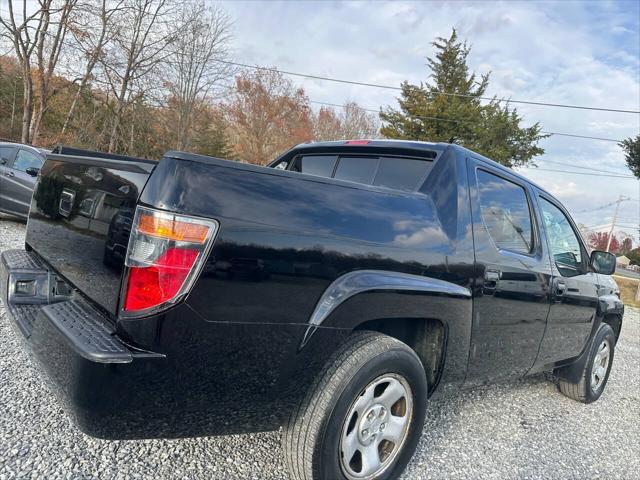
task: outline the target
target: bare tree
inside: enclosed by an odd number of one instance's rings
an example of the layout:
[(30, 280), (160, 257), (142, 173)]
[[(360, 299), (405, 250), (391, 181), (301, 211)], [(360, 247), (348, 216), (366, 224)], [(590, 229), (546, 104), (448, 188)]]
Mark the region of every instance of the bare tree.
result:
[(78, 0), (63, 0), (54, 2), (53, 0), (39, 0), (41, 8), (41, 34), (37, 44), (36, 53), (37, 67), (35, 71), (38, 100), (31, 122), (29, 135), (32, 142), (37, 143), (43, 117), (47, 110), (50, 96), (50, 83), (59, 60), (60, 54), (63, 48), (68, 27), (69, 18)]
[(77, 51), (85, 56), (87, 62), (81, 75), (77, 80), (77, 87), (60, 133), (60, 138), (64, 136), (74, 116), (77, 105), (82, 93), (91, 79), (95, 68), (103, 54), (106, 45), (114, 34), (114, 15), (121, 11), (124, 0), (109, 1), (105, 0), (99, 0), (99, 8), (96, 8), (96, 0), (90, 0), (86, 2), (80, 3), (76, 6), (76, 16), (70, 24), (69, 28), (75, 42)]
[(355, 102), (351, 101), (345, 105), (341, 118), (344, 138), (375, 138), (379, 136), (379, 123), (376, 115), (366, 111)]
[(125, 0), (117, 17), (118, 27), (114, 36), (105, 50), (105, 55), (100, 58), (100, 64), (104, 70), (109, 87), (115, 98), (115, 104), (113, 108), (113, 117), (110, 130), (108, 152), (117, 150), (121, 124), (129, 106), (144, 96), (143, 83), (169, 55), (168, 47), (174, 38), (174, 29), (170, 26), (173, 3), (169, 0)]
[(375, 138), (378, 136), (379, 124), (376, 115), (366, 111), (355, 102), (347, 102), (338, 114), (333, 107), (322, 107), (319, 111), (314, 120), (314, 139), (321, 140), (351, 139), (362, 138)]
[(232, 77), (235, 72), (224, 60), (228, 58), (229, 46), (231, 39), (231, 18), (218, 6), (206, 5), (202, 0), (190, 0), (185, 3), (177, 15), (178, 34), (171, 48), (171, 55), (168, 61), (168, 86), (175, 111), (176, 121), (176, 149), (185, 150), (189, 145), (194, 115), (200, 105), (207, 100), (224, 81)]
[[(40, 59), (44, 59), (45, 45), (52, 24), (51, 15), (61, 11), (53, 8), (53, 0), (38, 0), (37, 7), (33, 12), (29, 13), (27, 2), (23, 0), (21, 10), (14, 5), (14, 0), (7, 0), (8, 10), (8, 15), (3, 12), (0, 15), (0, 24), (3, 28), (1, 35), (10, 41), (21, 68), (23, 79), (23, 110), (21, 140), (24, 143), (30, 143), (32, 139), (32, 120), (34, 112), (34, 75), (32, 69), (34, 61), (34, 53)], [(54, 34), (54, 42), (61, 39)], [(54, 60), (57, 61), (57, 55), (54, 55)], [(63, 8), (67, 6), (65, 1)], [(39, 68), (41, 62), (37, 62)]]

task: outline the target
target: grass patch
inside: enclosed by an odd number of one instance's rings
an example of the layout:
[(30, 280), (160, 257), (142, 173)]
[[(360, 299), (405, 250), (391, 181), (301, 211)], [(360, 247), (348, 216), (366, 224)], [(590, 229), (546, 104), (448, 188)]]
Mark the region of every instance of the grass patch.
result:
[(636, 292), (638, 288), (639, 281), (634, 279), (618, 276), (613, 276), (620, 289), (620, 295), (622, 300), (625, 305), (627, 305), (640, 308), (640, 302), (636, 301), (635, 298)]

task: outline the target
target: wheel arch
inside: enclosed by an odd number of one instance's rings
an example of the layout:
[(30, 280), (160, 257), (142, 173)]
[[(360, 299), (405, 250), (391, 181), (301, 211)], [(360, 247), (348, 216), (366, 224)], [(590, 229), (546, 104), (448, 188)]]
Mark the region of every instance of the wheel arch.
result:
[[(611, 326), (615, 334), (616, 343), (618, 339), (621, 331), (624, 312), (624, 304), (618, 296), (614, 294), (609, 294), (607, 295), (603, 295), (598, 298), (598, 306), (597, 317), (601, 318), (602, 323), (606, 323)], [(595, 334), (595, 328), (593, 334)]]
[(619, 338), (621, 330), (623, 318), (622, 314), (618, 313), (607, 313), (603, 318), (602, 322), (609, 324), (612, 328), (614, 332), (616, 341), (616, 344)]
[(362, 330), (375, 331), (392, 337), (402, 342), (408, 346), (417, 354), (424, 368), (430, 396), (438, 386), (444, 364), (447, 341), (447, 325), (439, 319), (431, 318), (381, 318), (365, 321), (358, 325), (355, 330)]
[(471, 291), (467, 288), (444, 280), (402, 273), (373, 270), (361, 270), (348, 273), (340, 277), (329, 286), (318, 301), (309, 321), (308, 328), (298, 348), (303, 349), (318, 328), (330, 328), (347, 329), (351, 331), (370, 330), (386, 334), (399, 340), (411, 347), (420, 358), (427, 374), (430, 395), (442, 383), (457, 385), (463, 382), (465, 377), (470, 343), (472, 315)]

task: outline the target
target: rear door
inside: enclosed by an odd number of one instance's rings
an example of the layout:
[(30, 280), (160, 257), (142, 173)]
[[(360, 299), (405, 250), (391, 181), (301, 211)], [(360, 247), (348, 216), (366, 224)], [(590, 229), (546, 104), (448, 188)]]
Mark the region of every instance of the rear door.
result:
[(525, 375), (534, 364), (544, 332), (550, 305), (549, 287), (552, 274), (549, 256), (541, 239), (539, 229), (539, 218), (533, 204), (534, 192), (527, 183), (503, 170), (473, 159), (468, 159), (468, 173), (472, 211), (474, 244), (476, 253), (476, 282), (474, 294), (474, 310), (467, 382), (472, 385)]
[(27, 173), (27, 169), (32, 168), (41, 169), (44, 159), (39, 155), (23, 148), (19, 148), (12, 162), (9, 163), (7, 168), (3, 175), (4, 179), (3, 189), (8, 210), (18, 215), (27, 217), (28, 213), (35, 184), (36, 177)]
[(9, 169), (15, 155), (17, 148), (10, 146), (4, 145), (0, 147), (0, 210), (7, 211), (14, 204), (9, 202), (7, 194), (7, 187), (4, 182), (8, 181)]
[(544, 231), (550, 252), (553, 272), (553, 279), (551, 289), (552, 302), (547, 327), (536, 364), (536, 368), (578, 356), (583, 349), (590, 335), (597, 310), (599, 283), (599, 275), (590, 271), (587, 251), (576, 228), (568, 214), (558, 202), (540, 192), (538, 198)]

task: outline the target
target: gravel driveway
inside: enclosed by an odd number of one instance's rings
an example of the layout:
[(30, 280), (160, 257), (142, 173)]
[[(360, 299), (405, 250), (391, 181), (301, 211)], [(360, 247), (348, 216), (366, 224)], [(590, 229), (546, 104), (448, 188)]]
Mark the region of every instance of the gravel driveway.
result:
[[(460, 394), (453, 400), (432, 402), (425, 425), (425, 432), (404, 479), (640, 479), (640, 311), (628, 309), (609, 384), (601, 399), (593, 405), (583, 405), (564, 397), (541, 375), (516, 383), (482, 388)], [(189, 479), (286, 479), (280, 451), (279, 432), (224, 437), (166, 441), (159, 440), (118, 442), (97, 440), (81, 434), (68, 420), (22, 349), (0, 305), (0, 480), (12, 478)], [(22, 246), (25, 226), (0, 215), (0, 250)]]

